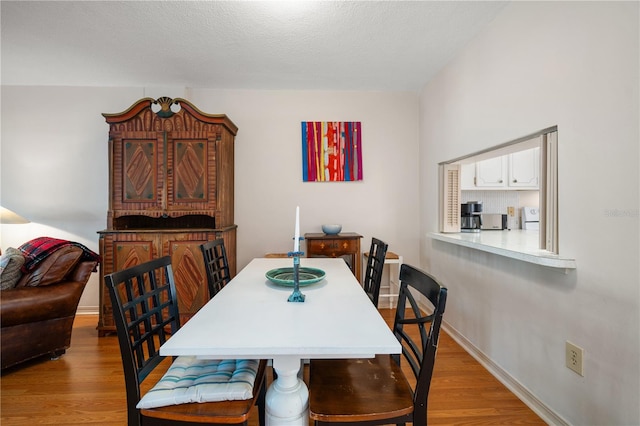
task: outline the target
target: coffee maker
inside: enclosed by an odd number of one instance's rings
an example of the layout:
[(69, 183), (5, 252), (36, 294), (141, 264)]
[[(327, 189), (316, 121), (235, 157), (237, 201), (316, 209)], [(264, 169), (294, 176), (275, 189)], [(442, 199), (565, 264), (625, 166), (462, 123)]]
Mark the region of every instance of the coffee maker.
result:
[(475, 201), (469, 201), (469, 202), (461, 204), (461, 232), (480, 232), (482, 224), (481, 214), (483, 209), (482, 208), (482, 203)]

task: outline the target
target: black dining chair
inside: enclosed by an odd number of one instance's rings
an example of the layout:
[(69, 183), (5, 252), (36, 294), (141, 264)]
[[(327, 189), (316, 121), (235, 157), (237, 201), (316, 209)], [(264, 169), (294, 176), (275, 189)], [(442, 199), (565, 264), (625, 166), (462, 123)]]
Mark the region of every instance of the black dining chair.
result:
[(209, 241), (200, 245), (204, 260), (206, 272), (209, 294), (210, 298), (213, 298), (231, 279), (229, 266), (224, 241), (221, 237), (220, 239)]
[(379, 298), (381, 282), (385, 261), (388, 244), (376, 238), (372, 238), (370, 249), (367, 258), (367, 263), (363, 283), (363, 288), (375, 306), (377, 307)]
[[(309, 398), (310, 418), (318, 425), (336, 424), (361, 425), (403, 424), (410, 422), (415, 425), (427, 425), (427, 405), (442, 320), (446, 303), (447, 289), (439, 284), (432, 276), (409, 265), (402, 264), (400, 274), (400, 289), (393, 331), (402, 346), (402, 358), (415, 378), (415, 387), (411, 386), (400, 365), (401, 355), (378, 355), (370, 359), (311, 360), (310, 367)], [(434, 310), (429, 314), (425, 314), (418, 305), (415, 295), (422, 295)]]
[[(176, 357), (165, 374), (149, 391), (142, 395), (141, 385), (151, 374), (154, 378), (162, 374), (153, 371), (167, 358), (160, 355), (160, 347), (181, 327), (170, 255), (107, 275), (104, 279), (110, 294), (124, 372), (126, 392), (128, 425), (192, 425), (205, 423), (218, 425), (235, 424), (246, 425), (253, 405), (258, 405), (260, 426), (265, 423), (265, 377), (266, 361), (240, 360), (201, 360), (195, 357)], [(233, 391), (242, 395), (247, 399), (225, 400), (226, 393), (234, 381), (241, 382), (240, 388), (234, 386)], [(216, 402), (179, 402), (185, 399)]]

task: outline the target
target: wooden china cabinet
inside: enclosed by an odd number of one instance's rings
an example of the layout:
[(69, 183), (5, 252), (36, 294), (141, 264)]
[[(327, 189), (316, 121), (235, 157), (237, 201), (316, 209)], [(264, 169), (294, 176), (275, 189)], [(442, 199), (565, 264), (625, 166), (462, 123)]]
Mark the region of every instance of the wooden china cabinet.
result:
[[(164, 97), (156, 100), (149, 98), (139, 100), (123, 113), (103, 114), (109, 126), (109, 209), (107, 215), (107, 229), (100, 231), (101, 276), (167, 255), (171, 255), (182, 324), (186, 321), (209, 299), (204, 264), (199, 245), (209, 240), (223, 237), (232, 277), (236, 270), (236, 226), (234, 222), (234, 141), (238, 127), (225, 115), (205, 114), (185, 99)], [(101, 279), (98, 332), (100, 336), (116, 331), (110, 299), (107, 288)]]

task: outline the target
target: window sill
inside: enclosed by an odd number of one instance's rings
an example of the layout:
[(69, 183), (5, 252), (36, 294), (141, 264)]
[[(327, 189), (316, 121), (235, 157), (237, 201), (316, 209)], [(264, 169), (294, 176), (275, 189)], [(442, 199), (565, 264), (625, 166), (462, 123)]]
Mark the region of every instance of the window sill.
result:
[(547, 251), (538, 248), (538, 233), (524, 230), (498, 231), (490, 230), (477, 233), (429, 233), (431, 238), (437, 240), (487, 252), (506, 257), (548, 267), (564, 269), (576, 269), (576, 263), (575, 259), (564, 258)]

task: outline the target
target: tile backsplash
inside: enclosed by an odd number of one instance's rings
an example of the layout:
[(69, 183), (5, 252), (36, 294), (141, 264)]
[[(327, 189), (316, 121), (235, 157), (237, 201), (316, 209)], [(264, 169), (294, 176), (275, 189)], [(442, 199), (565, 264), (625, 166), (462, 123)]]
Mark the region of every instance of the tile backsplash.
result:
[(461, 197), (462, 203), (473, 201), (483, 202), (483, 213), (492, 213), (507, 214), (507, 207), (512, 206), (516, 208), (516, 215), (519, 228), (521, 222), (520, 218), (521, 212), (521, 208), (525, 206), (532, 207), (539, 207), (539, 191), (513, 191), (507, 190), (495, 191), (461, 190)]

